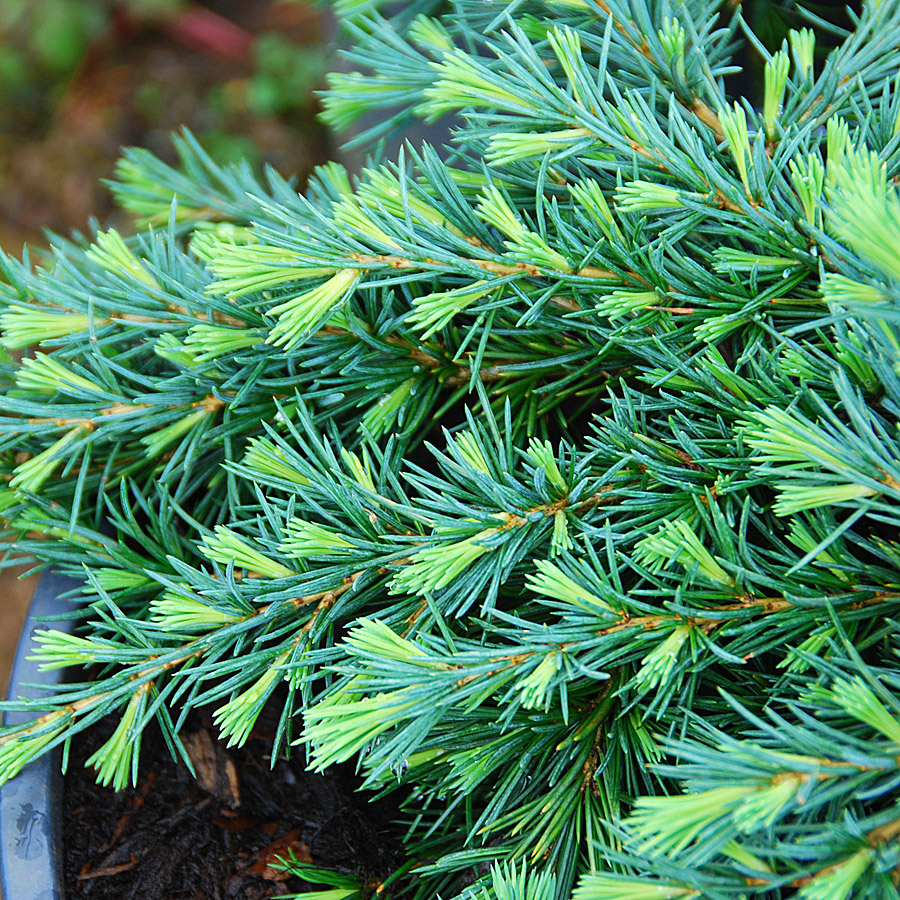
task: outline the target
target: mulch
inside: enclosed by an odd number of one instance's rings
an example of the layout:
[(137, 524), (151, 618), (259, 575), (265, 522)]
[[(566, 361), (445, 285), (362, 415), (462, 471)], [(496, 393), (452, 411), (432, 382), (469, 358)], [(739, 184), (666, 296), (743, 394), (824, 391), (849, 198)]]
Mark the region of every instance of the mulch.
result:
[(65, 782), (64, 833), (67, 900), (260, 900), (311, 888), (271, 865), (289, 854), (323, 868), (359, 873), (374, 885), (389, 874), (395, 863), (389, 823), (395, 812), (389, 804), (367, 802), (368, 795), (356, 792), (358, 781), (351, 770), (339, 767), (323, 775), (306, 772), (302, 750), (270, 767), (269, 751), (275, 720), (263, 717), (243, 748), (227, 749), (216, 737), (208, 710), (194, 715), (182, 733), (198, 778), (181, 762), (173, 761), (157, 728), (149, 728), (144, 737), (137, 787), (117, 793), (96, 785), (93, 772), (84, 769), (84, 761), (108, 738), (116, 720), (104, 720), (74, 738)]

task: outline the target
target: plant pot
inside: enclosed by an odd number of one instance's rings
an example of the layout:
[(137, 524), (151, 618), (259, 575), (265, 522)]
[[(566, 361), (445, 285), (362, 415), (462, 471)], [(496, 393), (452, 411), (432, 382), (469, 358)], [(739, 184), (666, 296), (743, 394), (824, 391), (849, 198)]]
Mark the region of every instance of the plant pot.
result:
[[(62, 900), (65, 893), (63, 885), (61, 813), (63, 783), (60, 768), (60, 754), (58, 750), (37, 759), (0, 789), (0, 884), (5, 900)], [(40, 685), (53, 685), (63, 678), (63, 670), (40, 672), (37, 663), (28, 659), (35, 629), (51, 627), (70, 632), (76, 623), (64, 617), (72, 607), (61, 595), (78, 585), (73, 579), (47, 572), (40, 579), (19, 640), (11, 673), (8, 695), (10, 700), (42, 698), (46, 694)], [(22, 711), (6, 713), (5, 724), (15, 724), (35, 719), (35, 712)]]

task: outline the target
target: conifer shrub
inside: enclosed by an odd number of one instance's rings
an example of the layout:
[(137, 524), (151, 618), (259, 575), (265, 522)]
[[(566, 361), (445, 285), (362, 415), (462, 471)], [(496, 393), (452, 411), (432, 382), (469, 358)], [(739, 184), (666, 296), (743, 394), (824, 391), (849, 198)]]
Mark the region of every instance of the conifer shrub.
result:
[[(304, 197), (277, 174), (214, 166), (188, 134), (178, 139), (182, 167), (171, 169), (140, 149), (126, 152), (111, 187), (140, 223), (134, 238), (100, 230), (88, 243), (56, 241), (46, 261), (3, 259), (2, 508), (15, 553), (80, 578), (77, 636), (41, 630), (33, 654), (48, 667), (81, 670), (33, 708), (37, 719), (0, 734), (2, 778), (111, 711), (122, 723), (90, 761), (102, 783), (121, 787), (136, 777), (142, 729), (155, 720), (177, 754), (179, 726), (189, 708), (215, 703), (218, 728), (231, 744), (244, 742), (265, 703), (283, 710), (271, 753), (304, 752), (315, 770), (355, 760), (368, 791), (399, 796), (398, 869), (383, 881), (307, 872), (331, 891), (310, 896), (564, 900), (897, 898), (900, 869), (900, 625), (900, 313), (900, 3), (869, 0), (844, 33), (815, 18), (769, 50), (730, 7), (703, 0), (532, 0), (506, 4), (458, 0), (449, 8), (416, 5), (387, 21), (373, 4), (348, 4), (359, 71), (333, 76), (325, 116), (339, 128), (374, 110), (382, 120), (362, 141), (416, 118), (460, 117), (449, 150), (414, 145), (352, 178), (336, 163), (321, 167)], [(764, 61), (760, 96), (732, 97), (735, 54), (747, 43)]]

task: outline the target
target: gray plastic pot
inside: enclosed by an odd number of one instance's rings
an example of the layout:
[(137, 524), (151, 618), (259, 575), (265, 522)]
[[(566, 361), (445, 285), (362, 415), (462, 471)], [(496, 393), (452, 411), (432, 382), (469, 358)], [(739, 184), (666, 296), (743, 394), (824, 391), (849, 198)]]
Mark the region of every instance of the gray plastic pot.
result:
[[(60, 754), (58, 750), (42, 757), (29, 765), (0, 789), (0, 884), (4, 900), (63, 900), (65, 895), (62, 860), (62, 776), (60, 770)], [(10, 700), (42, 698), (47, 693), (33, 684), (53, 685), (63, 677), (63, 671), (39, 672), (37, 663), (29, 660), (35, 629), (52, 627), (71, 632), (74, 621), (60, 617), (71, 611), (72, 605), (60, 596), (78, 585), (72, 579), (46, 572), (40, 579), (20, 637), (11, 673), (8, 695)], [(6, 724), (18, 724), (35, 718), (36, 714), (29, 712), (9, 712), (5, 718)], [(44, 621), (35, 621), (39, 617), (50, 617)]]

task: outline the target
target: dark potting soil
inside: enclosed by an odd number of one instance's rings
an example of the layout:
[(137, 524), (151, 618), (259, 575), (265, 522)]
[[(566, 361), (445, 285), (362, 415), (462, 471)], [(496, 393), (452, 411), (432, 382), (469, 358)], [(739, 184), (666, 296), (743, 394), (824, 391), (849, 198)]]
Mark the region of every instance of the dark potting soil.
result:
[(306, 772), (302, 751), (281, 759), (270, 770), (269, 753), (275, 722), (264, 713), (244, 747), (227, 749), (217, 738), (208, 712), (195, 714), (181, 733), (197, 773), (196, 779), (182, 762), (174, 762), (158, 729), (149, 727), (144, 737), (137, 787), (119, 792), (99, 787), (83, 763), (111, 734), (117, 722), (104, 720), (73, 739), (65, 784), (64, 833), (67, 900), (261, 900), (311, 887), (271, 867), (279, 858), (290, 855), (324, 868), (360, 873), (368, 880), (378, 881), (391, 871), (393, 840), (389, 831), (393, 807), (367, 802), (367, 795), (355, 792), (358, 781), (347, 768), (320, 775)]

